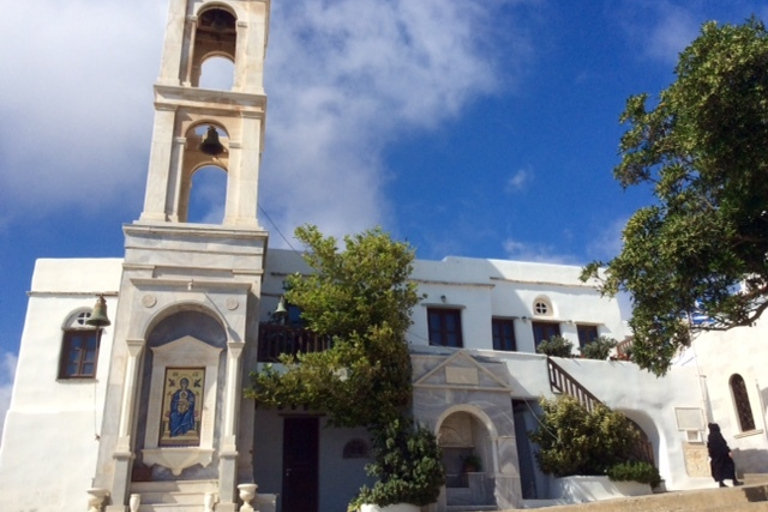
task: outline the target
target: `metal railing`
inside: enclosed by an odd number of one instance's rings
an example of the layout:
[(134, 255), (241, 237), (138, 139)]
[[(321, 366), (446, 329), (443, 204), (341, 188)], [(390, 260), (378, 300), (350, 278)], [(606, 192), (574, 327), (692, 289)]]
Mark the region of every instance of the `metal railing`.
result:
[(305, 353), (320, 352), (327, 350), (332, 347), (332, 337), (325, 335), (319, 335), (304, 328), (265, 323), (259, 325), (258, 350), (257, 357), (259, 362), (278, 362), (278, 358), (282, 354), (296, 355)]

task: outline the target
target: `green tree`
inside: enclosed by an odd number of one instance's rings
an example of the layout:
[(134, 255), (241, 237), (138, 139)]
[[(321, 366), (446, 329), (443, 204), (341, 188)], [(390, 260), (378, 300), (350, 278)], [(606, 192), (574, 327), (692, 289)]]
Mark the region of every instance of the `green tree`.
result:
[(405, 502), (422, 505), (434, 502), (445, 479), (440, 450), (434, 434), (426, 428), (415, 425), (407, 413), (412, 396), (412, 373), (406, 332), (411, 324), (410, 311), (421, 299), (410, 277), (414, 253), (408, 244), (394, 241), (378, 228), (344, 238), (344, 250), (340, 252), (336, 238), (323, 236), (315, 226), (304, 226), (296, 229), (296, 237), (309, 249), (303, 256), (313, 272), (307, 275), (297, 274), (287, 277), (285, 298), (302, 310), (301, 316), (308, 329), (320, 335), (333, 337), (332, 348), (322, 352), (280, 357), (282, 368), (267, 367), (251, 374), (252, 386), (245, 394), (264, 407), (277, 407), (301, 404), (326, 414), (330, 424), (340, 427), (367, 427), (373, 439), (375, 461), (366, 468), (379, 479), (372, 488), (363, 487), (349, 506), (354, 508), (361, 503), (387, 504)]
[[(647, 93), (630, 97), (620, 122), (629, 125), (620, 142), (621, 161), (613, 173), (623, 188), (643, 184), (652, 186), (657, 202), (634, 213), (623, 231), (623, 252), (606, 264), (595, 261), (585, 268), (581, 279), (600, 278), (603, 293), (630, 292), (635, 310), (629, 323), (634, 332), (633, 361), (659, 375), (666, 372), (672, 358), (681, 347), (690, 345), (691, 335), (702, 329), (719, 330), (752, 324), (768, 306), (768, 143), (768, 35), (763, 24), (754, 17), (741, 25), (704, 24), (700, 35), (680, 56), (674, 83), (660, 93), (658, 102), (649, 109)], [(694, 325), (689, 318), (696, 303), (712, 321), (707, 325)]]
[(399, 419), (391, 422), (383, 428), (374, 431), (373, 441), (374, 461), (365, 467), (368, 474), (378, 479), (372, 488), (364, 486), (357, 497), (350, 503), (349, 510), (357, 510), (361, 504), (375, 504), (381, 507), (398, 503), (407, 503), (423, 506), (436, 502), (442, 486), (445, 482), (445, 471), (441, 461), (442, 453), (437, 443), (436, 436), (428, 428), (414, 424), (410, 419)]
[(300, 308), (308, 329), (321, 335), (332, 336), (332, 348), (324, 352), (302, 354), (295, 357), (284, 356), (280, 359), (283, 367), (279, 370), (270, 366), (252, 375), (252, 386), (246, 394), (264, 406), (282, 406), (300, 404), (325, 413), (334, 426), (347, 427), (383, 425), (401, 416), (410, 403), (412, 391), (410, 357), (405, 335), (411, 323), (410, 312), (420, 299), (415, 284), (409, 281), (414, 253), (406, 243), (396, 242), (378, 228), (344, 238), (344, 251), (339, 251), (335, 237), (324, 237), (315, 226), (304, 226), (296, 229), (296, 237), (309, 248), (303, 257), (313, 271), (310, 275), (295, 274), (288, 277), (286, 285), (286, 300)]
[(540, 398), (540, 404), (543, 412), (539, 420), (540, 429), (528, 435), (539, 447), (536, 457), (542, 472), (559, 477), (575, 475), (604, 475), (609, 468), (632, 459), (632, 449), (639, 439), (639, 433), (622, 413), (613, 411), (600, 403), (590, 412), (573, 397), (565, 395), (551, 400)]

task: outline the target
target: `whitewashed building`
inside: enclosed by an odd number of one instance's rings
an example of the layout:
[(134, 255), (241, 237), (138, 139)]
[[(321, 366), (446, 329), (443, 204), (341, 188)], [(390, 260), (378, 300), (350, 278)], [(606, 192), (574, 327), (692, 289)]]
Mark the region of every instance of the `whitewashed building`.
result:
[[(5, 511), (212, 512), (257, 509), (287, 512), (342, 511), (366, 478), (362, 468), (370, 456), (366, 431), (325, 428), (325, 418), (310, 411), (258, 409), (241, 395), (250, 371), (272, 360), (281, 351), (323, 349), (295, 336), (296, 329), (267, 322), (279, 302), (285, 274), (306, 269), (298, 253), (268, 248), (268, 234), (257, 219), (258, 178), (266, 109), (262, 75), (269, 25), (269, 0), (171, 0), (160, 74), (155, 90), (155, 119), (144, 206), (138, 220), (123, 227), (126, 251), (123, 259), (39, 260), (35, 266), (11, 403), (0, 444), (0, 501)], [(660, 379), (626, 362), (573, 359), (550, 360), (534, 352), (537, 342), (558, 333), (578, 344), (602, 334), (621, 340), (626, 334), (617, 301), (600, 297), (593, 287), (578, 280), (579, 267), (451, 257), (440, 261), (416, 261), (413, 278), (427, 298), (414, 311), (408, 341), (412, 349), (415, 417), (438, 433), (450, 479), (435, 509), (519, 508), (553, 496), (552, 480), (538, 471), (526, 432), (534, 429), (537, 398), (571, 390), (588, 390), (597, 399), (627, 414), (641, 429), (669, 490), (710, 486), (702, 438), (705, 421), (716, 408), (727, 408), (728, 396), (710, 387), (727, 368), (705, 366), (703, 349), (699, 365), (682, 366)], [(225, 215), (220, 226), (186, 222), (195, 172), (208, 165), (227, 172)], [(754, 468), (765, 450), (764, 415), (757, 363), (741, 371), (757, 424), (738, 439), (746, 461), (748, 450), (755, 450)], [(198, 88), (202, 62), (221, 55), (234, 62), (234, 84), (228, 92)], [(92, 326), (88, 323), (96, 297), (105, 297), (112, 325)], [(462, 475), (460, 461), (470, 453), (480, 457), (481, 468)], [(736, 431), (733, 423), (721, 420), (725, 431)], [(708, 389), (699, 384), (706, 373)]]

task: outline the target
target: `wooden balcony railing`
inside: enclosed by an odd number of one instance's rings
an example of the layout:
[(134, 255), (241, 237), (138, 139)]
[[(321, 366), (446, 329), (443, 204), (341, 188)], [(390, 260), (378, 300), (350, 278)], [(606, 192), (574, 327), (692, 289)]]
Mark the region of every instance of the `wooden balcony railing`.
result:
[(629, 337), (618, 343), (616, 348), (617, 354), (618, 359), (627, 359), (629, 356), (633, 342), (633, 337)]
[[(548, 356), (547, 361), (551, 390), (556, 393), (566, 394), (577, 399), (579, 403), (591, 412), (598, 404), (605, 405), (600, 400), (567, 372), (550, 358)], [(640, 435), (638, 443), (633, 447), (632, 454), (637, 460), (647, 462), (655, 465), (653, 451), (653, 445), (648, 439), (645, 433), (634, 421), (630, 420)]]
[(286, 354), (295, 355), (299, 354), (324, 351), (330, 348), (332, 344), (332, 338), (328, 336), (322, 336), (303, 328), (290, 326), (262, 323), (259, 327), (258, 350), (258, 362), (278, 362), (279, 354)]

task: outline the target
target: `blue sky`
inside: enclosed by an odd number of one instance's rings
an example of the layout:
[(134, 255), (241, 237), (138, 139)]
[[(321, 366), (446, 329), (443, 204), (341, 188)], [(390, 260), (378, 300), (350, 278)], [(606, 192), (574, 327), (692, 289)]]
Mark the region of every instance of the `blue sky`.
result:
[[(310, 221), (336, 236), (378, 225), (416, 246), (418, 258), (439, 259), (449, 255), (583, 264), (593, 259), (607, 259), (619, 251), (621, 227), (634, 210), (652, 200), (646, 190), (622, 191), (612, 178), (621, 129), (617, 122), (627, 96), (644, 91), (654, 95), (671, 82), (678, 53), (696, 36), (702, 21), (741, 22), (754, 13), (765, 20), (768, 8), (760, 1), (604, 0), (576, 1), (512, 0), (273, 0), (266, 77), (269, 105), (265, 153), (261, 173), (260, 204), (274, 224), (262, 216), (261, 223), (272, 232), (270, 246), (285, 246), (277, 230), (289, 237), (296, 225)], [(8, 398), (8, 385), (19, 343), (35, 258), (120, 257), (123, 250), (122, 224), (136, 220), (141, 210), (153, 113), (151, 87), (157, 76), (167, 4), (159, 0), (76, 0), (29, 0), (6, 5), (0, 23), (0, 251), (0, 411)], [(203, 76), (216, 84), (213, 70)]]

